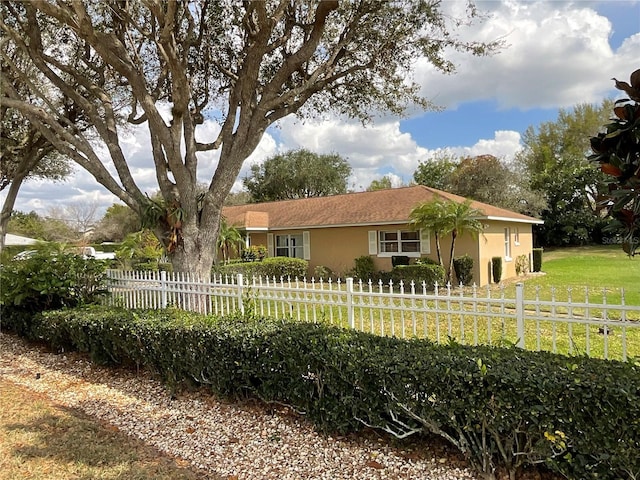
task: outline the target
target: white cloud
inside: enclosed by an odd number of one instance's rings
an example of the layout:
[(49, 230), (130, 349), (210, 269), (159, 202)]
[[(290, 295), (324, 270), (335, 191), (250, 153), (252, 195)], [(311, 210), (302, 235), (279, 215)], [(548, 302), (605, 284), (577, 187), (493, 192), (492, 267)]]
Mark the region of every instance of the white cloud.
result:
[[(495, 55), (487, 57), (472, 57), (454, 52), (451, 56), (457, 66), (457, 74), (450, 76), (441, 75), (423, 59), (418, 62), (416, 79), (422, 86), (422, 93), (436, 103), (451, 108), (467, 101), (497, 99), (500, 108), (567, 107), (578, 103), (600, 101), (612, 87), (609, 78), (630, 64), (631, 57), (637, 62), (638, 40), (631, 38), (616, 52), (612, 51), (608, 41), (612, 31), (612, 23), (593, 9), (576, 2), (557, 2), (553, 1), (519, 2), (510, 0), (502, 2), (488, 1), (478, 3), (481, 9), (489, 10), (490, 18), (483, 23), (463, 31), (464, 39), (486, 41), (502, 38), (508, 46)], [(630, 55), (635, 47), (635, 58)]]

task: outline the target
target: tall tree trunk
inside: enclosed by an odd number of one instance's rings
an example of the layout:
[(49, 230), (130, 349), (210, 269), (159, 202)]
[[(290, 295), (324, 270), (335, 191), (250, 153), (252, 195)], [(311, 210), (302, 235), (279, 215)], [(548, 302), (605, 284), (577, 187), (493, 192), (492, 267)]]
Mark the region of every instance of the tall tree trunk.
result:
[(27, 170), (16, 174), (12, 180), (7, 191), (7, 194), (1, 210), (0, 211), (0, 254), (4, 249), (8, 223), (10, 219), (20, 188), (29, 170)]
[(455, 244), (457, 236), (457, 230), (455, 229), (451, 232), (452, 238), (451, 245), (449, 262), (449, 266), (447, 274), (447, 282), (452, 282), (453, 278), (452, 273), (453, 273), (454, 265), (454, 258)]
[(441, 251), (440, 238), (438, 233), (436, 231), (435, 235), (435, 239), (437, 255), (437, 259), (440, 266), (443, 266), (442, 256), (441, 255)]

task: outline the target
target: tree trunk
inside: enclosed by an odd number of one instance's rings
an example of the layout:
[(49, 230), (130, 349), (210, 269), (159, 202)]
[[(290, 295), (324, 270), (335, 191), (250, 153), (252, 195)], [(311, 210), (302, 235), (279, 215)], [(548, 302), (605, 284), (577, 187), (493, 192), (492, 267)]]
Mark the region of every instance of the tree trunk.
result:
[(19, 190), (27, 174), (23, 175), (16, 175), (9, 186), (5, 200), (0, 213), (0, 254), (4, 250), (5, 244), (6, 231), (15, 203)]
[(454, 269), (454, 257), (455, 245), (457, 234), (457, 230), (455, 229), (451, 232), (452, 237), (450, 253), (449, 266), (447, 274), (447, 281), (452, 283), (453, 278), (452, 274)]
[(440, 266), (443, 266), (443, 263), (441, 253), (441, 248), (439, 234), (435, 232), (435, 239), (437, 255), (438, 262)]
[(194, 221), (186, 221), (182, 233), (182, 240), (174, 251), (169, 255), (174, 271), (184, 273), (192, 274), (201, 279), (209, 281), (215, 256), (215, 249), (219, 220), (213, 226), (205, 225), (199, 225)]

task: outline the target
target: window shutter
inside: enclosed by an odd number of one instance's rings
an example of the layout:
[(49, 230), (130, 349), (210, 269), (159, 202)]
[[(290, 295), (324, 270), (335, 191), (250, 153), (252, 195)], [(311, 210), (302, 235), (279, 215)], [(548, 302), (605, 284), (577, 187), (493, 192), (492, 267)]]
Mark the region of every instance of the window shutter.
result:
[(310, 232), (308, 231), (304, 231), (303, 234), (303, 258), (306, 260), (310, 260)]
[(274, 256), (274, 236), (272, 233), (268, 233), (267, 236), (267, 254), (270, 258)]
[(376, 255), (378, 250), (377, 245), (377, 231), (370, 231), (369, 230), (368, 235), (369, 255)]
[(426, 229), (421, 229), (420, 232), (420, 253), (423, 254), (430, 254), (431, 250), (430, 231)]

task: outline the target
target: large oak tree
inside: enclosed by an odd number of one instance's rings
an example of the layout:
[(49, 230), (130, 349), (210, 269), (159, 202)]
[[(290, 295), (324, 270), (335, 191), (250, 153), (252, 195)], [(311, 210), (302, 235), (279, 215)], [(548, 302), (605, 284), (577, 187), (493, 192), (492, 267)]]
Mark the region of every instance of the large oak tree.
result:
[[(147, 0), (107, 1), (33, 0), (1, 2), (3, 40), (27, 55), (33, 66), (49, 81), (45, 88), (33, 89), (31, 98), (9, 88), (2, 91), (2, 104), (20, 111), (56, 148), (90, 172), (98, 182), (147, 220), (169, 251), (175, 270), (207, 275), (213, 260), (221, 208), (245, 159), (253, 152), (267, 128), (279, 119), (303, 110), (309, 113), (330, 111), (367, 121), (374, 113), (384, 111), (399, 114), (412, 102), (428, 106), (410, 77), (416, 58), (424, 58), (442, 72), (454, 71), (447, 54), (455, 50), (482, 56), (498, 45), (463, 41), (455, 35), (463, 23), (479, 16), (471, 4), (464, 19), (456, 19), (444, 14), (439, 1), (400, 0), (318, 1)], [(131, 124), (146, 125), (162, 203), (151, 202), (136, 183), (121, 142), (123, 119)], [(49, 108), (49, 98), (62, 92), (93, 126), (91, 135), (66, 128), (70, 123), (58, 109)], [(197, 194), (198, 168), (202, 152), (218, 150), (220, 160), (204, 194)], [(221, 127), (215, 139), (196, 135), (205, 119), (216, 117)], [(171, 119), (161, 115), (164, 106), (170, 105)]]

